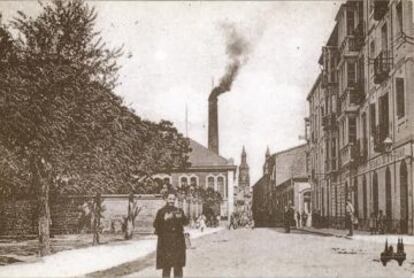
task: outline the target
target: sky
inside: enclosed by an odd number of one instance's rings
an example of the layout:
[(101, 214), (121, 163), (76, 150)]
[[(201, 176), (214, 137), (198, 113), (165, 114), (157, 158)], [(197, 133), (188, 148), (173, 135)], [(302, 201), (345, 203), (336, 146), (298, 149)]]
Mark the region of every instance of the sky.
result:
[[(267, 146), (274, 153), (306, 142), (298, 138), (304, 134), (304, 119), (307, 115), (307, 96), (320, 70), (318, 62), (322, 46), (327, 40), (334, 25), (334, 18), (341, 2), (334, 1), (291, 1), (247, 2), (227, 1), (185, 2), (89, 1), (88, 4), (94, 6), (98, 12), (97, 29), (101, 31), (102, 39), (111, 47), (123, 46), (125, 55), (120, 59), (120, 84), (115, 90), (117, 94), (123, 97), (125, 105), (134, 109), (136, 113), (143, 118), (155, 121), (163, 119), (172, 121), (180, 132), (186, 134), (186, 105), (188, 112), (188, 136), (207, 146), (208, 114), (208, 97), (213, 86), (217, 85), (224, 72), (229, 59), (226, 53), (226, 39), (223, 25), (232, 25), (242, 38), (248, 41), (250, 50), (230, 91), (219, 97), (219, 113), (220, 155), (233, 159), (239, 165), (242, 146), (246, 149), (252, 186), (261, 176)], [(37, 1), (0, 1), (3, 24), (14, 17), (18, 9), (33, 17), (41, 11)]]

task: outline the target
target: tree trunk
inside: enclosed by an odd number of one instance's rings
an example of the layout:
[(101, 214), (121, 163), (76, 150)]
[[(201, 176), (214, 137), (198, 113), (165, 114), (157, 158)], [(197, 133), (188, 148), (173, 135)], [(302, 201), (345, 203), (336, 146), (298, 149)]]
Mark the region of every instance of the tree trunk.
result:
[(128, 200), (128, 211), (126, 220), (125, 233), (125, 239), (128, 240), (132, 239), (133, 231), (133, 222), (132, 217), (133, 219), (132, 210), (132, 206), (134, 199), (134, 195), (132, 194), (130, 194)]
[(101, 213), (101, 195), (98, 193), (95, 198), (94, 203), (92, 215), (93, 219), (92, 221), (93, 225), (92, 224), (93, 238), (93, 245), (97, 245), (100, 243), (99, 234), (100, 225)]
[(40, 256), (45, 256), (50, 254), (50, 222), (49, 193), (49, 183), (45, 176), (45, 168), (44, 161), (36, 157), (32, 157), (31, 161), (32, 167), (33, 186), (37, 189), (38, 195), (38, 222), (39, 244), (39, 252)]

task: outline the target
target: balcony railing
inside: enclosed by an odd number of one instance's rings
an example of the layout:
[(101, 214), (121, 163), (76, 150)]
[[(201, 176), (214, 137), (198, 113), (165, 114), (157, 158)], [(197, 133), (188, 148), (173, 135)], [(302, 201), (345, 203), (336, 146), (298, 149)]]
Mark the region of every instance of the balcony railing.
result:
[(375, 59), (374, 62), (374, 82), (375, 84), (379, 84), (383, 82), (386, 78), (388, 78), (391, 67), (391, 57), (388, 51), (381, 51)]
[(363, 45), (363, 37), (361, 36), (349, 35), (345, 37), (345, 38), (341, 45), (340, 50), (341, 53), (345, 54), (349, 54), (360, 51)]
[(374, 3), (374, 20), (378, 21), (382, 19), (384, 17), (388, 10), (388, 6), (389, 0), (375, 0)]
[(347, 145), (343, 147), (340, 151), (341, 162), (341, 166), (343, 166), (348, 165), (348, 164), (353, 162), (355, 159), (357, 155), (356, 154), (356, 148), (354, 143), (348, 143)]
[(352, 112), (355, 108), (357, 106), (361, 104), (364, 99), (365, 96), (362, 89), (357, 89), (360, 87), (355, 84), (356, 85), (345, 90), (340, 99), (341, 103), (341, 110), (344, 111)]

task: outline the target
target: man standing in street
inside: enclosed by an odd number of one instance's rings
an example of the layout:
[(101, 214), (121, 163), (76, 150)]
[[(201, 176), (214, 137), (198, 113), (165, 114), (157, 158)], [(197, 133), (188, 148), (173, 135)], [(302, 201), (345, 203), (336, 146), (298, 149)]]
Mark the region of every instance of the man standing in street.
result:
[(349, 231), (348, 236), (353, 236), (353, 224), (354, 208), (352, 203), (350, 199), (348, 199), (346, 205), (346, 222), (349, 227)]
[(156, 269), (162, 269), (162, 277), (170, 277), (172, 267), (174, 271), (174, 277), (183, 277), (183, 267), (185, 266), (186, 258), (186, 247), (184, 233), (184, 226), (188, 224), (188, 220), (184, 214), (182, 209), (175, 207), (176, 195), (172, 192), (167, 193), (166, 205), (157, 212), (154, 224), (155, 232), (158, 236), (156, 259)]

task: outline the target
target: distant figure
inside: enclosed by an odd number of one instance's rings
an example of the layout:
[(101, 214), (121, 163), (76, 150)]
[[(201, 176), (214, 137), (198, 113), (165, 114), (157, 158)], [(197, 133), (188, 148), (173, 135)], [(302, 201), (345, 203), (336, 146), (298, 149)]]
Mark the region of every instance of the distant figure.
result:
[(379, 234), (384, 234), (385, 232), (385, 215), (384, 215), (382, 210), (379, 210), (379, 214), (377, 220), (377, 230)]
[(292, 223), (294, 220), (294, 211), (291, 206), (286, 206), (285, 208), (284, 217), (284, 221), (285, 231), (286, 233), (290, 233), (290, 227)]
[(202, 213), (199, 217), (199, 219), (198, 219), (200, 231), (203, 232), (206, 227), (206, 216), (203, 214)]
[(372, 212), (369, 219), (369, 225), (370, 233), (371, 235), (376, 234), (376, 217), (374, 212)]
[(348, 236), (353, 236), (353, 224), (354, 208), (352, 203), (350, 199), (348, 199), (346, 205), (346, 219), (347, 217), (346, 223), (348, 224), (349, 230)]
[(233, 212), (230, 217), (229, 230), (232, 228), (235, 229), (237, 229), (238, 225), (237, 224), (237, 219), (236, 214), (237, 213)]
[(301, 216), (298, 210), (296, 213), (296, 227), (299, 228), (301, 227)]
[(184, 226), (188, 224), (188, 220), (185, 215), (182, 209), (175, 207), (176, 196), (175, 193), (169, 192), (166, 201), (166, 205), (157, 212), (154, 224), (155, 232), (158, 236), (156, 256), (156, 269), (162, 269), (162, 277), (170, 277), (172, 267), (174, 270), (174, 277), (183, 277), (183, 268), (186, 262), (186, 246), (184, 234)]
[(353, 221), (354, 229), (357, 229), (358, 231), (359, 227), (359, 221), (358, 216), (356, 211), (353, 218)]
[(301, 218), (302, 220), (302, 226), (305, 227), (307, 226), (307, 222), (308, 216), (307, 214), (303, 209)]

